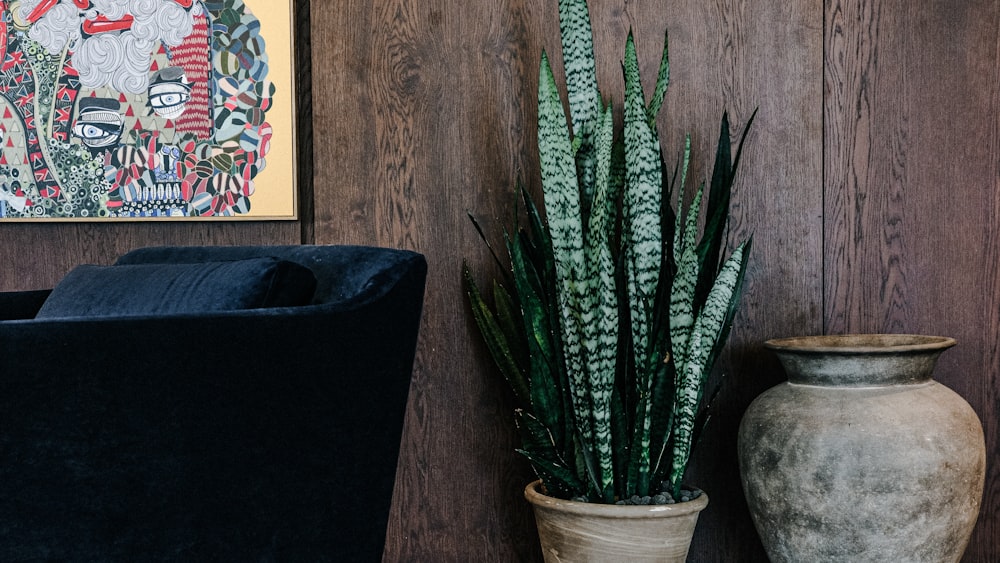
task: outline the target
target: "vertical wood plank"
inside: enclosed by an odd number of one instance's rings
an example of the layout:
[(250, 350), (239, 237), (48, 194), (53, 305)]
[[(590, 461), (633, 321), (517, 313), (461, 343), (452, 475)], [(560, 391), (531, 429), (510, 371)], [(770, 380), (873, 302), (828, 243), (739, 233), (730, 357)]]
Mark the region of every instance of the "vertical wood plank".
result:
[(676, 4), (665, 22), (671, 26), (671, 54), (676, 64), (664, 128), (677, 140), (684, 131), (692, 131), (699, 160), (695, 165), (695, 179), (710, 175), (719, 118), (728, 109), (737, 135), (755, 108), (760, 108), (746, 147), (733, 197), (730, 244), (752, 235), (754, 240), (746, 288), (721, 367), (722, 387), (712, 411), (711, 421), (694, 456), (690, 474), (710, 494), (710, 507), (700, 518), (689, 561), (766, 561), (743, 498), (736, 459), (736, 436), (740, 418), (752, 399), (784, 377), (774, 358), (759, 346), (767, 338), (822, 331), (822, 116), (822, 6), (820, 2), (691, 2)]
[(318, 40), (313, 49), (314, 76), (333, 74), (333, 80), (314, 80), (316, 132), (325, 131), (335, 142), (316, 144), (316, 237), (319, 242), (374, 244), (418, 249), (429, 261), (428, 289), (385, 556), (386, 561), (531, 560), (537, 550), (530, 513), (519, 492), (531, 475), (526, 464), (515, 458), (509, 401), (476, 336), (460, 284), (461, 260), (466, 257), (478, 272), (489, 266), (488, 254), (465, 214), (474, 211), (497, 237), (508, 215), (523, 138), (525, 80), (534, 80), (534, 64), (524, 65), (538, 32), (528, 32), (527, 2), (471, 3), (454, 1), (432, 4), (410, 0), (386, 0), (373, 3), (341, 3), (313, 13)]
[(1000, 551), (1000, 489), (998, 485), (1000, 357), (996, 351), (1000, 328), (1000, 288), (996, 270), (1000, 249), (1000, 67), (1000, 4), (994, 0), (975, 0), (958, 4), (940, 0), (914, 5), (890, 1), (826, 0), (825, 112), (826, 240), (826, 327), (829, 332), (912, 332), (955, 336), (960, 346), (942, 357), (936, 378), (969, 400), (984, 422), (988, 448), (987, 488), (980, 519), (965, 561), (991, 561)]

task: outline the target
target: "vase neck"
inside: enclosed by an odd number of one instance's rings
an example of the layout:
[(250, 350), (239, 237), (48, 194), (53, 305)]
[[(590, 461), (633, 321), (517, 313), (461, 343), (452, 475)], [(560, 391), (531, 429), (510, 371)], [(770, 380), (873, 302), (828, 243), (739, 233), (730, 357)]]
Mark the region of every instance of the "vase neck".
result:
[(799, 354), (778, 354), (790, 382), (808, 385), (858, 387), (914, 384), (931, 381), (933, 369), (940, 352), (932, 354), (925, 354), (907, 358), (863, 355), (837, 356), (830, 354), (807, 356)]
[(885, 386), (923, 383), (931, 380), (935, 363), (942, 352), (954, 344), (954, 340), (948, 338), (900, 335), (859, 335), (855, 336), (829, 336), (774, 340), (768, 342), (767, 346), (775, 352), (782, 364), (791, 383), (824, 386), (851, 387)]

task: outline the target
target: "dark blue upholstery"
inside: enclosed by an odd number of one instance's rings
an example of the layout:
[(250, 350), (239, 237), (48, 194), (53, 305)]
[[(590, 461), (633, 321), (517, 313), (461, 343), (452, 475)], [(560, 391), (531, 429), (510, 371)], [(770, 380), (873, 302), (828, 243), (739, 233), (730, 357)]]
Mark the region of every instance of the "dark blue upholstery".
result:
[(195, 263), (160, 263), (126, 264), (112, 266), (80, 265), (68, 273), (54, 289), (36, 315), (35, 319), (77, 316), (111, 316), (192, 313), (273, 307), (306, 305), (312, 301), (316, 284), (315, 277), (309, 269), (296, 263), (271, 257)]
[(422, 302), (426, 265), (422, 256), (410, 252), (360, 247), (293, 246), (143, 249), (122, 257), (121, 263), (196, 262), (274, 256), (310, 267), (318, 281), (313, 305), (206, 313), (126, 317), (31, 319), (47, 295), (46, 291), (0, 293), (0, 352), (0, 561), (379, 561), (382, 553)]

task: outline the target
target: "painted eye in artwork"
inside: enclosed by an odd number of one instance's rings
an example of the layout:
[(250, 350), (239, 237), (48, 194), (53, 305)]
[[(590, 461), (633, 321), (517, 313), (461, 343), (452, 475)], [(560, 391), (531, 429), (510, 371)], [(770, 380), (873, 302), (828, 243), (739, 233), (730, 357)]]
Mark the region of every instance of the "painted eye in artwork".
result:
[(155, 110), (174, 107), (182, 104), (188, 101), (189, 97), (186, 93), (173, 92), (166, 93), (155, 95), (150, 98), (150, 104)]
[(94, 148), (98, 148), (107, 147), (117, 143), (121, 135), (121, 128), (119, 125), (99, 123), (77, 123), (73, 129), (74, 135), (80, 138), (83, 143), (89, 147)]
[(99, 140), (107, 135), (108, 133), (100, 127), (92, 124), (78, 123), (74, 129), (74, 134), (79, 137), (85, 140), (92, 141)]

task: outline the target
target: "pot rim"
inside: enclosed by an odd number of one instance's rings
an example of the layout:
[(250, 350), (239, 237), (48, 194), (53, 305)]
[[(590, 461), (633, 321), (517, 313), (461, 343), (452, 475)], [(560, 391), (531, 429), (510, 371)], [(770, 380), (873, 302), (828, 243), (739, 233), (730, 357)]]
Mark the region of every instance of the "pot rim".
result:
[(933, 352), (942, 351), (956, 345), (956, 341), (949, 337), (909, 334), (884, 334), (874, 333), (867, 334), (817, 335), (771, 339), (764, 342), (766, 348), (779, 352), (814, 353), (833, 353), (846, 355), (863, 354), (894, 354), (910, 352)]
[(541, 479), (528, 483), (524, 491), (525, 498), (535, 507), (577, 514), (619, 518), (657, 518), (680, 517), (700, 512), (706, 508), (709, 501), (708, 496), (703, 490), (701, 495), (689, 501), (662, 505), (620, 505), (582, 502), (560, 499), (540, 493)]

